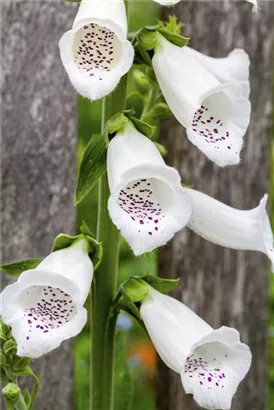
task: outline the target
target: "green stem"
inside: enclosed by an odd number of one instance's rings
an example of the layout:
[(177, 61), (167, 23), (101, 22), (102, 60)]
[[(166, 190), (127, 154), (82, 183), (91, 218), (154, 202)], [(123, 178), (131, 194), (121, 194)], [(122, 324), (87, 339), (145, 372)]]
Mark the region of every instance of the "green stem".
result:
[(27, 410), (27, 407), (22, 395), (20, 394), (18, 401), (17, 401), (15, 406), (17, 410)]
[[(98, 215), (97, 230), (97, 240), (103, 243), (103, 258), (101, 264), (96, 273), (92, 288), (92, 316), (91, 330), (92, 350), (91, 354), (92, 362), (92, 387), (91, 391), (92, 405), (92, 410), (112, 410), (113, 406), (113, 383), (114, 361), (115, 337), (115, 331), (116, 317), (110, 318), (111, 309), (117, 288), (117, 278), (119, 255), (119, 242), (120, 236), (118, 230), (113, 224), (109, 216), (107, 205), (110, 194), (108, 184), (107, 175), (103, 175), (99, 183)], [(102, 126), (102, 132), (105, 133), (105, 122), (116, 113), (125, 109), (126, 89), (127, 79), (125, 75), (121, 81), (115, 92), (106, 98), (103, 105)]]

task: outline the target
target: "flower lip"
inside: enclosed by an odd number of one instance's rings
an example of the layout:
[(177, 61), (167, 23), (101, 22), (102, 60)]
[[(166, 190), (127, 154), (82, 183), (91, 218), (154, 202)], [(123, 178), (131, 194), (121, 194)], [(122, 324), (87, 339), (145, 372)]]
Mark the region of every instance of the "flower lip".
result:
[(187, 394), (193, 394), (195, 400), (201, 407), (209, 409), (221, 409), (225, 410), (230, 409), (232, 399), (240, 382), (246, 376), (251, 364), (251, 353), (248, 346), (240, 342), (238, 330), (223, 326), (216, 330), (205, 336), (193, 345), (189, 354), (184, 363), (181, 373), (181, 379), (185, 390)]
[(190, 141), (205, 153), (207, 157), (218, 165), (222, 166), (238, 164), (240, 160), (240, 153), (243, 143), (243, 137), (249, 124), (250, 114), (250, 103), (243, 95), (242, 87), (236, 83), (222, 84), (207, 91), (200, 97), (199, 108), (190, 116), (187, 128), (187, 134)]
[(32, 358), (36, 358), (59, 346), (62, 341), (78, 334), (82, 329), (86, 322), (87, 314), (80, 301), (80, 290), (76, 284), (60, 274), (49, 271), (35, 269), (27, 271), (22, 274), (17, 282), (5, 288), (1, 295), (1, 314), (4, 322), (12, 327), (12, 333), (17, 343), (19, 356), (27, 356)]
[(121, 231), (122, 235), (126, 238), (136, 255), (151, 251), (157, 247), (164, 244), (173, 237), (174, 233), (186, 225), (191, 213), (190, 206), (190, 202), (185, 194), (183, 189), (180, 185), (180, 177), (176, 170), (169, 167), (152, 164), (142, 164), (129, 169), (122, 174), (119, 181), (109, 200), (109, 210), (111, 218)]

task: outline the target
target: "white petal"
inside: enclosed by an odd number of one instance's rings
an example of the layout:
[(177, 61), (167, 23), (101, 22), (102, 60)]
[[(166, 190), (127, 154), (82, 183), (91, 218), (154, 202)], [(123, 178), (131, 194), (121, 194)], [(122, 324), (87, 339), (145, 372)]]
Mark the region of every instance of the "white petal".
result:
[(176, 4), (180, 2), (180, 0), (153, 0), (156, 2), (164, 6), (171, 6)]
[(251, 364), (251, 353), (248, 346), (240, 342), (239, 333), (235, 329), (224, 327), (212, 332), (200, 340), (192, 347), (181, 374), (182, 383), (187, 394), (193, 394), (195, 400), (201, 407), (212, 410), (217, 409), (228, 410), (231, 406), (231, 402), (239, 384), (248, 372)]
[(229, 83), (216, 87), (201, 97), (201, 102), (193, 117), (192, 121), (187, 128), (187, 133), (189, 140), (201, 150), (208, 158), (219, 166), (234, 165), (240, 163), (240, 153), (243, 143), (243, 138), (249, 123), (251, 110), (249, 101), (243, 96), (241, 86), (236, 83)]
[(132, 45), (126, 38), (127, 32), (127, 27), (125, 6), (123, 1), (90, 0), (81, 4), (72, 29), (63, 35), (59, 43), (61, 59), (73, 85), (80, 94), (92, 100), (100, 99), (114, 90), (121, 78), (130, 68), (133, 62), (134, 52)]
[(158, 353), (167, 366), (178, 373), (180, 373), (183, 367), (189, 352), (193, 344), (199, 340), (204, 336), (212, 332), (212, 328), (204, 321), (186, 306), (177, 300), (168, 296), (164, 295), (150, 287), (150, 293), (141, 304), (140, 313), (150, 337)]
[(238, 82), (241, 86), (243, 91), (243, 95), (248, 99), (250, 91), (249, 74), (250, 60), (248, 54), (242, 49), (235, 49), (229, 53), (227, 57), (223, 58), (213, 58), (203, 54), (189, 47), (186, 47), (186, 50), (202, 64), (210, 71), (216, 76), (221, 83), (229, 83), (234, 81)]
[(13, 335), (16, 341), (18, 348), (17, 354), (20, 356), (27, 356), (32, 358), (36, 358), (58, 347), (62, 341), (74, 336), (80, 332), (85, 324), (87, 319), (87, 314), (80, 301), (80, 290), (75, 282), (57, 273), (44, 270), (40, 270), (36, 269), (24, 272), (16, 283), (8, 286), (2, 291), (0, 305), (3, 322), (11, 326)]
[(78, 240), (71, 246), (67, 248), (54, 252), (49, 255), (38, 265), (36, 269), (41, 270), (46, 270), (60, 274), (75, 283), (80, 290), (80, 295), (79, 299), (80, 303), (84, 304), (89, 292), (93, 275), (93, 265), (88, 254), (87, 245), (86, 240)]
[[(243, 142), (243, 138), (250, 120), (250, 102), (243, 96), (242, 79), (237, 80), (239, 65), (243, 68), (242, 58), (230, 58), (228, 62), (232, 61), (237, 68), (229, 68), (223, 77), (231, 76), (231, 82), (221, 82), (218, 69), (211, 70), (211, 65), (202, 63), (188, 47), (180, 48), (170, 43), (159, 34), (159, 40), (152, 62), (161, 90), (168, 104), (176, 118), (187, 130), (188, 138), (214, 162), (220, 166), (230, 165), (239, 163), (241, 150)], [(247, 77), (245, 71), (243, 78)]]
[(164, 244), (173, 237), (175, 233), (186, 225), (191, 211), (189, 201), (181, 186), (179, 173), (174, 169), (167, 167), (157, 149), (151, 141), (136, 130), (130, 123), (126, 128), (114, 137), (109, 144), (107, 162), (108, 176), (111, 195), (109, 199), (108, 207), (111, 218), (131, 247), (136, 255), (148, 252)]
[(188, 227), (205, 239), (222, 246), (235, 249), (259, 251), (265, 253), (274, 265), (273, 235), (271, 229), (270, 222), (266, 211), (267, 195), (264, 196), (260, 202), (259, 206), (251, 210), (246, 211), (235, 209), (220, 202), (211, 197), (193, 189), (186, 189), (186, 192), (192, 200), (192, 213), (188, 223)]

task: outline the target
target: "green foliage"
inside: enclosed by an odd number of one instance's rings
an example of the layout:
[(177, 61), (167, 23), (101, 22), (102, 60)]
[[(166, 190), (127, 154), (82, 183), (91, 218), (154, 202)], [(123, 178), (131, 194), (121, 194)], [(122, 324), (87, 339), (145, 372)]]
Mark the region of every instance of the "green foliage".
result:
[(34, 269), (38, 266), (38, 265), (43, 259), (42, 257), (39, 257), (35, 258), (21, 261), (17, 261), (9, 264), (4, 264), (0, 265), (0, 270), (9, 275), (17, 277), (23, 272), (27, 270)]
[(75, 198), (75, 205), (78, 205), (89, 194), (93, 187), (97, 182), (100, 177), (105, 173), (106, 169), (107, 143), (103, 136), (99, 134), (95, 134), (90, 140), (84, 152), (82, 161), (80, 167), (76, 189)]
[(21, 376), (31, 376), (34, 380), (34, 385), (31, 392), (29, 390), (25, 390), (24, 395), (27, 410), (32, 410), (40, 384), (39, 379), (32, 370), (30, 366), (30, 359), (26, 357), (21, 357), (17, 356), (17, 345), (11, 333), (11, 328), (3, 323), (0, 318), (0, 335), (1, 343), (0, 347), (1, 369), (1, 381), (6, 384), (2, 392), (6, 400), (8, 410), (13, 409), (20, 395), (21, 391), (17, 379)]

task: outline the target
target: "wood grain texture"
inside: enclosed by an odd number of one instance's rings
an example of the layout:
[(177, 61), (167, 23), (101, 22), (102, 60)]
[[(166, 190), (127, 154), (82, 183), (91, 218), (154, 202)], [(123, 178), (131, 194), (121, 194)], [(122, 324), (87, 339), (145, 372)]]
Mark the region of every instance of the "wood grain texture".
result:
[[(1, 182), (2, 186), (1, 215), (2, 219), (1, 248), (3, 262), (45, 255), (49, 253), (54, 238), (61, 230), (73, 234), (75, 221), (73, 199), (76, 172), (75, 167), (76, 140), (77, 134), (76, 109), (77, 99), (60, 61), (58, 46), (59, 37), (70, 28), (75, 12), (75, 5), (65, 5), (58, 1), (17, 1), (9, 0), (2, 3), (2, 63), (3, 73), (2, 100), (2, 119)], [(42, 373), (42, 387), (35, 409), (44, 410), (73, 410), (73, 356), (72, 341), (62, 343), (62, 347), (32, 363), (37, 373)], [(2, 277), (2, 287), (8, 283), (8, 279)]]
[[(270, 178), (271, 106), (271, 77), (273, 70), (274, 2), (260, 2), (260, 13), (254, 15), (250, 9), (250, 5), (244, 2), (224, 2), (220, 1), (188, 2), (183, 1), (172, 10), (185, 23), (184, 34), (191, 36), (191, 46), (206, 54), (216, 57), (223, 57), (235, 47), (242, 47), (249, 53), (251, 60), (251, 84), (252, 118), (246, 137), (240, 166), (221, 169), (211, 163), (187, 138), (183, 129), (174, 118), (162, 123), (161, 139), (168, 150), (168, 163), (178, 169), (184, 182), (236, 208), (248, 209), (256, 206), (264, 193), (268, 191)], [(214, 327), (224, 325), (236, 327), (240, 331), (242, 340), (250, 345), (253, 355), (253, 365), (247, 377), (238, 390), (232, 406), (232, 410), (265, 410), (267, 405), (267, 342), (268, 308), (268, 260), (263, 254), (238, 251), (218, 247), (208, 242), (186, 229), (176, 235), (173, 241), (159, 252), (159, 269), (162, 276), (172, 278), (181, 277), (181, 285), (174, 294)], [(166, 368), (163, 363), (159, 363), (158, 384), (158, 410), (191, 410), (198, 409), (191, 397), (184, 394), (179, 376)], [(164, 9), (165, 18), (170, 13), (169, 9)]]

